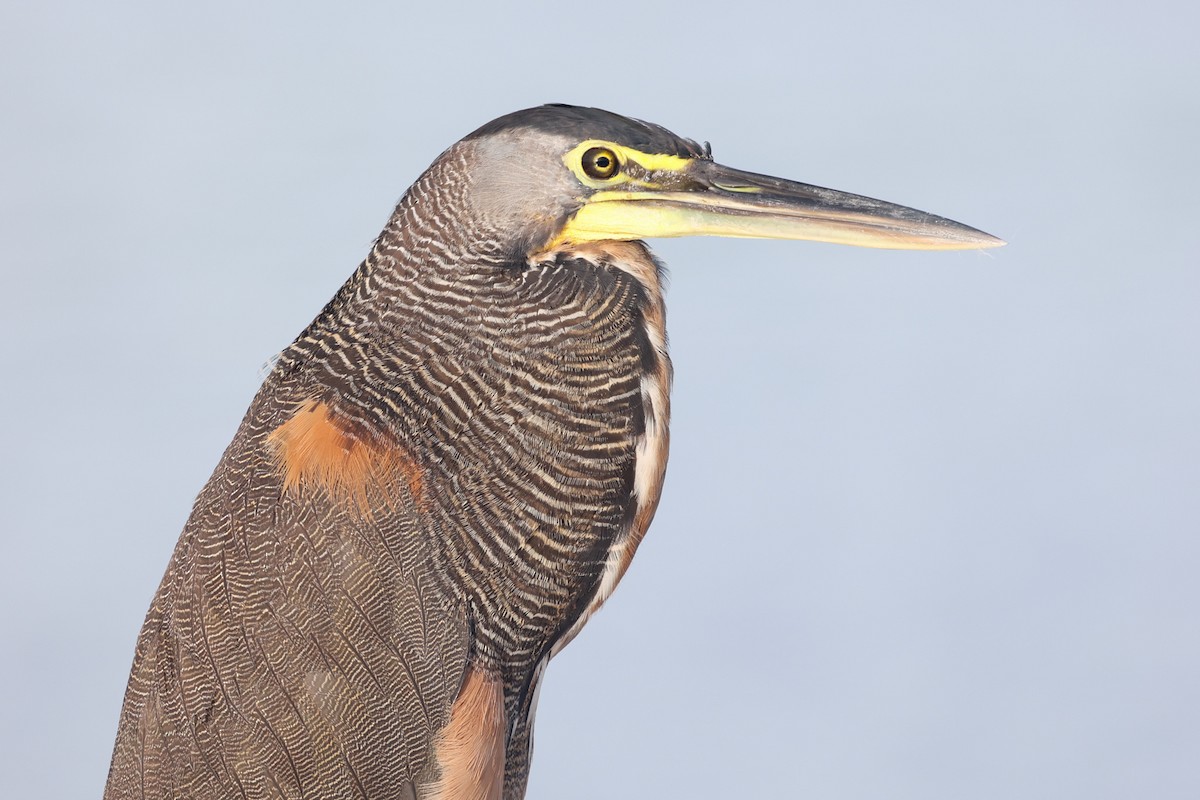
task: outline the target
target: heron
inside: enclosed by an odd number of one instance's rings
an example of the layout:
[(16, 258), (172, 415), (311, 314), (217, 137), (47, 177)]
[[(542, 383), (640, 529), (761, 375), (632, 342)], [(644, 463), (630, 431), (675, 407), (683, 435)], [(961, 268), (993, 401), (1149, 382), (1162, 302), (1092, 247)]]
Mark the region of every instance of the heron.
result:
[(255, 798), (520, 800), (526, 792), (539, 687), (549, 661), (569, 643), (618, 586), (655, 515), (667, 465), (672, 367), (668, 352), (661, 266), (643, 240), (694, 235), (812, 240), (878, 248), (948, 250), (996, 247), (1004, 242), (971, 227), (899, 205), (719, 165), (708, 147), (655, 125), (594, 108), (548, 105), (501, 116), (452, 145), (407, 190), (362, 263), (306, 329), (279, 355), (193, 509), (139, 632), (104, 798)]

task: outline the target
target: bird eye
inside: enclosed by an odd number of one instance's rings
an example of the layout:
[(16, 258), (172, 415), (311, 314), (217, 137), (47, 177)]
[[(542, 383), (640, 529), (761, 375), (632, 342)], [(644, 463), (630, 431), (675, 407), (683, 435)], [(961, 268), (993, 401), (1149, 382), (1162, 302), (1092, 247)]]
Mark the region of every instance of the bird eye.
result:
[(597, 147), (587, 150), (582, 157), (582, 164), (583, 170), (588, 177), (599, 180), (605, 180), (613, 177), (617, 172), (620, 166), (616, 154), (607, 148)]

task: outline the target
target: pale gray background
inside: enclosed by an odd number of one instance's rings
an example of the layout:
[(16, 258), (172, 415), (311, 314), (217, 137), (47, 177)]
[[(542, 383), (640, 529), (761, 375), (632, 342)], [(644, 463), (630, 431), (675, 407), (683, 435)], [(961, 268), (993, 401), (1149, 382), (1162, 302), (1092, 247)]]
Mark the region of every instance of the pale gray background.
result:
[(555, 3), (523, 8), (286, 3), (7, 3), (0, 13), (0, 220), (4, 314), (0, 511), (3, 534), (0, 798), (99, 797), (137, 629), (193, 499), (234, 431), (270, 357), (294, 337), (355, 267), (405, 187), (450, 143), (498, 114), (551, 100), (600, 105), (709, 141), (721, 162), (902, 202), (974, 224), (1012, 242), (994, 254), (874, 252), (814, 244), (691, 239), (655, 244), (673, 270), (669, 322), (677, 374), (671, 467), (657, 523), (617, 596), (550, 669), (542, 698), (530, 798), (1200, 798), (1200, 422), (1200, 264), (1196, 244), (1200, 203), (1200, 15), (1194, 2), (879, 2)]

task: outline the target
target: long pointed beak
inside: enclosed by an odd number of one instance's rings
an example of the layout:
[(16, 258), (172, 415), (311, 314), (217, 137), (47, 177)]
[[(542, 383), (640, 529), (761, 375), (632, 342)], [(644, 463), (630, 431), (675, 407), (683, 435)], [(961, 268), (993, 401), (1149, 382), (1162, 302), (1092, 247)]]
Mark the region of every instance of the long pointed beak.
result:
[(567, 224), (558, 238), (560, 242), (705, 235), (751, 238), (800, 239), (877, 248), (929, 250), (979, 249), (1002, 246), (1006, 242), (969, 226), (914, 209), (858, 195), (734, 169), (707, 161), (696, 161), (661, 184), (596, 192)]

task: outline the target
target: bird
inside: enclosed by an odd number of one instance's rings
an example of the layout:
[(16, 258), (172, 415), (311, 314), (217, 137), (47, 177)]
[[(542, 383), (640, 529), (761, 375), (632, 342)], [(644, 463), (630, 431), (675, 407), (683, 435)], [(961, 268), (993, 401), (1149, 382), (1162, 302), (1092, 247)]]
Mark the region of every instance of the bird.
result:
[(278, 356), (210, 479), (199, 493), (137, 638), (104, 798), (298, 798), (394, 800), (520, 800), (526, 792), (539, 687), (548, 664), (607, 600), (625, 573), (656, 512), (667, 466), (672, 375), (665, 324), (663, 269), (645, 239), (697, 235), (812, 240), (878, 248), (945, 250), (991, 248), (1004, 242), (977, 229), (903, 206), (719, 165), (709, 147), (649, 123), (594, 108), (550, 104), (501, 116), (450, 146), (407, 190), (361, 264), (307, 328)]

